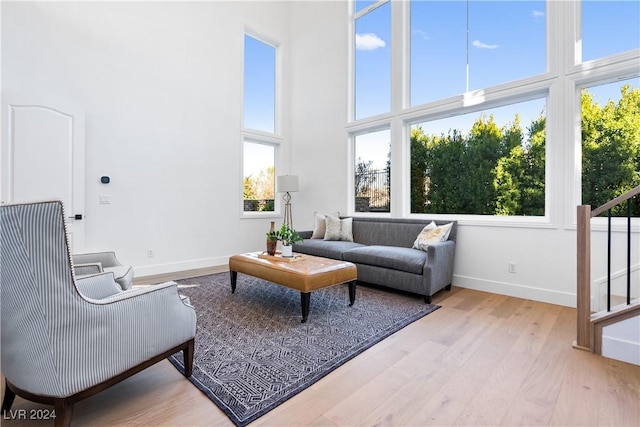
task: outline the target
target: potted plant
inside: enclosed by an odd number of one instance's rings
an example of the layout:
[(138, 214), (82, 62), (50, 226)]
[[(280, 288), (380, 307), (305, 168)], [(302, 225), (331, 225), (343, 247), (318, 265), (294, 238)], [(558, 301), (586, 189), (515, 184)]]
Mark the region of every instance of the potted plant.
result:
[(292, 245), (297, 242), (304, 240), (297, 231), (289, 227), (288, 223), (283, 223), (281, 227), (275, 234), (277, 235), (277, 239), (282, 242), (282, 257), (292, 257)]

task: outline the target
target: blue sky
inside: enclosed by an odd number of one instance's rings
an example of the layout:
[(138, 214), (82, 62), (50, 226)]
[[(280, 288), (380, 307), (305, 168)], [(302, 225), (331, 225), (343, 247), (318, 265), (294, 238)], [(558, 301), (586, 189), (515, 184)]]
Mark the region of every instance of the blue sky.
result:
[[(546, 1), (459, 1), (413, 1), (411, 25), (411, 105), (417, 105), (464, 93), (468, 89), (472, 91), (543, 73), (546, 69), (545, 37)], [(356, 26), (356, 107), (357, 119), (390, 111), (390, 4), (386, 4), (358, 19)], [(584, 61), (597, 58), (639, 47), (640, 37), (640, 1), (600, 1), (588, 0), (583, 2), (582, 43)], [(245, 36), (245, 127), (273, 132), (275, 75), (275, 49)], [(520, 115), (523, 129), (545, 109), (545, 99), (539, 99), (515, 106), (491, 110), (500, 126), (512, 121), (516, 110)], [(450, 128), (468, 130), (480, 113), (430, 123), (428, 131), (436, 133), (446, 132)], [(610, 98), (618, 99), (620, 83), (589, 89), (603, 103)], [(360, 141), (388, 138), (388, 131), (359, 137)], [(386, 155), (371, 153), (376, 163), (385, 163)], [(376, 1), (355, 1), (356, 11)], [(636, 87), (640, 86), (640, 78), (631, 82)], [(376, 142), (376, 147), (385, 147), (384, 143)]]
[[(546, 1), (414, 1), (411, 5), (411, 105), (417, 105), (460, 94), (543, 73), (546, 69), (546, 37), (545, 33)], [(390, 4), (385, 4), (357, 20), (356, 27), (356, 117), (361, 118), (390, 110)], [(583, 7), (583, 59), (588, 60), (636, 48), (640, 37), (640, 3), (633, 1), (586, 1)], [(355, 2), (358, 9), (373, 2)]]
[(244, 127), (273, 133), (275, 125), (275, 83), (276, 61), (276, 48), (245, 34), (244, 43), (244, 111)]
[[(411, 5), (411, 53), (410, 57), (411, 89), (411, 105), (418, 105), (461, 94), (469, 90), (481, 89), (521, 78), (543, 73), (546, 69), (545, 56), (545, 1), (494, 2), (434, 1), (430, 2), (414, 1)], [(390, 73), (390, 5), (386, 4), (358, 19), (356, 26), (356, 81), (357, 88), (356, 111), (357, 119), (388, 110)], [(467, 62), (469, 73), (467, 82)]]

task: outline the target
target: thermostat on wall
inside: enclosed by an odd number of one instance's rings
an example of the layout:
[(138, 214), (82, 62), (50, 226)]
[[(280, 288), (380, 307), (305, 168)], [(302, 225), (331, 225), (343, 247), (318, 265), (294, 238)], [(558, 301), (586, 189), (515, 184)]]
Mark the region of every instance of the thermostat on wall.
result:
[(102, 176), (101, 179), (101, 183), (106, 184), (110, 183), (110, 177), (108, 176)]

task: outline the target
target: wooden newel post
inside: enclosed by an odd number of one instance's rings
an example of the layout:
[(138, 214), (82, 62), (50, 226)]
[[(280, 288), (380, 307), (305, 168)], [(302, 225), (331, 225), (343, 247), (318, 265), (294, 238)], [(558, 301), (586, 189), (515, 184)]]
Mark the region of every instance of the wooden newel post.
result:
[(593, 351), (591, 341), (590, 322), (591, 306), (590, 308), (591, 292), (590, 263), (590, 235), (591, 209), (590, 205), (582, 205), (577, 207), (577, 300), (576, 304), (577, 310), (577, 339), (574, 347), (590, 351)]

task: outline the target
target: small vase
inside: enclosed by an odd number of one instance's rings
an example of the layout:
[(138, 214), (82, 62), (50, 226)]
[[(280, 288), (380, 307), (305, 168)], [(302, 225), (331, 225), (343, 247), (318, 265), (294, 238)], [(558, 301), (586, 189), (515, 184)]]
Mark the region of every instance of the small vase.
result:
[(292, 245), (282, 245), (282, 256), (285, 257), (290, 258), (293, 256), (292, 249)]
[(276, 254), (277, 239), (270, 237), (274, 235), (275, 223), (276, 222), (272, 221), (270, 223), (270, 228), (267, 239), (266, 240), (267, 251), (268, 255), (273, 256)]
[(268, 255), (273, 256), (275, 255), (276, 251), (277, 244), (277, 240), (273, 240), (267, 239), (266, 243)]

